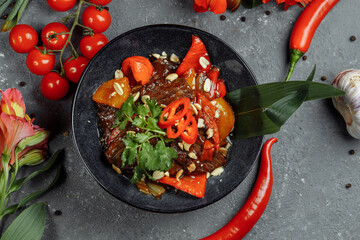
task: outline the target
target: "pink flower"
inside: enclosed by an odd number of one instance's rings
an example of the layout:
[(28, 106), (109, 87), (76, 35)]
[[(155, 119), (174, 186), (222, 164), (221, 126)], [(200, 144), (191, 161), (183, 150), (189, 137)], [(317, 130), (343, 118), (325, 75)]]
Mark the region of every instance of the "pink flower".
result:
[[(0, 152), (4, 155), (11, 156), (11, 164), (14, 160), (14, 155), (15, 149), (18, 143), (23, 139), (32, 136), (36, 133), (33, 128), (32, 123), (25, 120), (25, 105), (21, 93), (16, 89), (9, 89), (4, 92), (0, 90), (0, 92), (2, 95), (0, 113)], [(0, 167), (2, 170), (2, 164)]]

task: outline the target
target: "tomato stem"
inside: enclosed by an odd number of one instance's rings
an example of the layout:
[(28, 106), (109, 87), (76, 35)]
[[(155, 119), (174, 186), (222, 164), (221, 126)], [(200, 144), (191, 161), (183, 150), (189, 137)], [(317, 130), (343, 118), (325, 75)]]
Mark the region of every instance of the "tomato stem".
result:
[[(74, 47), (71, 42), (71, 38), (75, 28), (77, 25), (82, 26), (84, 25), (79, 24), (79, 19), (81, 8), (81, 7), (84, 3), (87, 4), (87, 2), (83, 0), (80, 0), (78, 4), (78, 7), (75, 13), (71, 14), (71, 16), (75, 16), (74, 19), (72, 26), (68, 34), (69, 35), (65, 43), (63, 48), (60, 51), (60, 55), (59, 60), (61, 67), (61, 71), (60, 75), (63, 76), (65, 75), (64, 65), (62, 61), (62, 57), (64, 52), (68, 45), (70, 45), (72, 48), (75, 55), (79, 55), (76, 52)], [(88, 28), (87, 26), (86, 28)]]

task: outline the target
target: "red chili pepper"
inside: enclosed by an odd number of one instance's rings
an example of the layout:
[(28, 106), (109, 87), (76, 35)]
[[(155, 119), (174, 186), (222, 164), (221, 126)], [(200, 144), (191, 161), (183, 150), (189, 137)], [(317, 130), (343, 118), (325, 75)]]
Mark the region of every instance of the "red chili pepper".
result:
[[(188, 98), (181, 98), (169, 104), (163, 111), (161, 115), (159, 120), (158, 125), (161, 129), (167, 128), (175, 124), (176, 122), (181, 120), (187, 112), (189, 108), (190, 104), (190, 99)], [(181, 110), (177, 112), (178, 108), (180, 108), (182, 105), (183, 107)]]
[(289, 71), (285, 80), (286, 81), (290, 80), (292, 74), (296, 63), (304, 54), (308, 50), (309, 46), (317, 28), (323, 19), (327, 14), (340, 0), (314, 0), (306, 6), (304, 10), (299, 17), (293, 29), (290, 40), (290, 64)]
[(190, 110), (188, 110), (183, 118), (177, 122), (175, 124), (168, 127), (167, 128), (167, 137), (175, 139), (176, 138), (183, 134), (183, 133), (187, 128), (192, 118), (192, 111)]
[(198, 130), (197, 123), (195, 119), (192, 115), (192, 111), (188, 111), (190, 114), (189, 118), (189, 122), (186, 127), (184, 131), (180, 135), (183, 141), (189, 144), (194, 144), (196, 141), (198, 133)]
[(273, 144), (278, 141), (276, 138), (271, 138), (264, 144), (262, 152), (261, 159), (260, 167), (257, 179), (254, 187), (250, 195), (245, 203), (237, 214), (222, 228), (213, 234), (201, 240), (239, 240), (243, 238), (252, 228), (256, 223), (261, 216), (265, 209), (269, 200), (271, 193), (272, 189), (273, 179), (271, 157), (270, 151)]
[(205, 194), (206, 185), (207, 177), (206, 179), (206, 174), (203, 174), (199, 175), (192, 175), (194, 176), (187, 175), (180, 179), (169, 177), (166, 176), (158, 180), (161, 183), (165, 184), (170, 185), (180, 190), (190, 194), (199, 198), (203, 198)]
[[(197, 73), (199, 71), (203, 71), (207, 72), (211, 69), (211, 64), (209, 56), (205, 46), (201, 39), (197, 36), (192, 36), (192, 44), (188, 52), (180, 65), (177, 69), (176, 73), (180, 76), (181, 76), (188, 70), (192, 68), (194, 68)], [(206, 60), (202, 60), (203, 64), (200, 64), (201, 58)], [(203, 67), (206, 66), (205, 68)]]
[(203, 161), (207, 160), (208, 161), (213, 161), (213, 154), (215, 150), (215, 145), (213, 144), (208, 140), (206, 140), (204, 144), (204, 146), (203, 150), (201, 154), (201, 160)]
[(132, 75), (135, 80), (143, 85), (145, 85), (149, 80), (152, 75), (153, 71), (153, 67), (151, 63), (147, 58), (140, 56), (133, 56), (125, 59), (122, 64), (122, 70), (126, 76), (130, 78)]

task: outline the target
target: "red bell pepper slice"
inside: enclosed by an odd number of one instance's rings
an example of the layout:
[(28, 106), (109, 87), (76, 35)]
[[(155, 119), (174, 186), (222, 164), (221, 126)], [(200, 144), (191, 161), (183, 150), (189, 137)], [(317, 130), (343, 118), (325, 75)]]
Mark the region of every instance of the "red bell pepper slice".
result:
[(219, 96), (219, 98), (223, 98), (226, 94), (227, 93), (224, 81), (223, 79), (218, 79), (216, 90), (219, 94), (218, 98)]
[(174, 187), (180, 190), (190, 194), (199, 198), (203, 198), (205, 194), (206, 185), (207, 177), (206, 179), (206, 174), (203, 174), (199, 175), (193, 175), (191, 176), (187, 175), (180, 179), (169, 177), (166, 176), (158, 180), (161, 183), (169, 185)]
[(145, 85), (149, 80), (152, 75), (153, 71), (153, 67), (151, 63), (147, 58), (140, 56), (133, 56), (125, 59), (122, 64), (122, 70), (125, 75), (125, 76), (129, 77), (133, 76), (135, 80), (143, 85)]
[[(192, 116), (192, 111), (190, 110), (188, 110), (185, 115), (179, 122), (175, 122), (175, 124), (168, 127), (167, 130), (167, 137), (170, 138), (176, 138), (180, 136), (182, 134), (189, 124), (191, 120)], [(175, 129), (177, 130), (175, 133)]]
[(184, 131), (180, 134), (182, 140), (188, 144), (194, 144), (196, 141), (198, 134), (198, 129), (196, 120), (192, 115), (191, 111), (189, 111), (191, 114), (189, 120), (190, 118), (190, 121)]
[[(169, 104), (163, 111), (161, 115), (159, 120), (158, 125), (161, 129), (167, 128), (173, 125), (178, 121), (179, 121), (184, 117), (188, 110), (190, 106), (190, 99), (188, 98), (181, 98)], [(184, 106), (181, 110), (177, 112), (177, 109), (182, 107), (180, 106)]]
[(213, 154), (215, 149), (215, 145), (208, 140), (206, 140), (204, 144), (204, 146), (203, 150), (201, 154), (201, 160), (205, 161), (205, 160), (209, 161), (213, 161)]
[(203, 95), (199, 92), (197, 92), (197, 99), (198, 103), (202, 106), (201, 115), (203, 118), (206, 126), (209, 128), (213, 129), (213, 136), (212, 136), (214, 143), (217, 152), (220, 148), (220, 136), (218, 127), (216, 123), (215, 113), (216, 109), (214, 105)]
[[(207, 78), (209, 78), (211, 82), (211, 87), (209, 92), (205, 92), (205, 90), (203, 94), (210, 100), (214, 100), (213, 99), (217, 98), (216, 91), (217, 91), (218, 77), (219, 79), (220, 69), (217, 67), (213, 67), (207, 74)], [(204, 90), (203, 87), (202, 90)]]
[[(205, 46), (201, 39), (197, 36), (192, 36), (192, 44), (189, 50), (176, 72), (179, 76), (182, 76), (185, 72), (191, 68), (194, 68), (196, 72), (201, 71), (209, 72), (210, 68), (211, 68), (211, 64), (209, 56)], [(209, 64), (207, 64), (205, 69), (200, 63), (200, 59), (201, 57), (205, 58)]]

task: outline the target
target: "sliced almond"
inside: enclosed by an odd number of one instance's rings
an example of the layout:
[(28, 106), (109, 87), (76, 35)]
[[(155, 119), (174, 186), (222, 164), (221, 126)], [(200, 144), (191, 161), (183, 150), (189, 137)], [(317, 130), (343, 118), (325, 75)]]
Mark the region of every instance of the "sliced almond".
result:
[(165, 108), (168, 107), (164, 104), (160, 104), (161, 109), (162, 108)]
[(191, 103), (190, 107), (195, 115), (198, 115), (198, 111), (196, 107), (192, 104)]
[(195, 153), (194, 152), (190, 152), (189, 154), (188, 152), (188, 156), (193, 159), (197, 159), (197, 157)]
[(228, 142), (225, 147), (227, 151), (231, 146), (231, 143)]
[(176, 63), (180, 63), (180, 59), (179, 58), (176, 54), (172, 53), (170, 57), (170, 61)]
[(222, 147), (219, 149), (219, 152), (225, 156), (227, 155), (228, 150), (226, 148)]
[(196, 170), (196, 165), (193, 163), (191, 163), (187, 168), (190, 173)]
[(208, 78), (207, 77), (204, 83), (203, 88), (205, 92), (210, 92), (211, 86), (211, 80)]
[(151, 98), (150, 97), (149, 95), (144, 95), (142, 96), (141, 97), (141, 101), (145, 104), (146, 104), (146, 100)]
[(191, 144), (189, 144), (183, 141), (182, 143), (185, 151), (189, 151), (190, 150)]
[(198, 103), (194, 103), (194, 105), (198, 110), (202, 110), (202, 108), (200, 104)]
[(204, 128), (205, 127), (204, 120), (205, 119), (199, 118), (198, 120), (197, 127), (200, 128)]
[(167, 76), (165, 79), (171, 82), (177, 79), (178, 78), (178, 74), (174, 73), (172, 73), (168, 75)]
[(179, 142), (178, 145), (181, 150), (184, 150), (184, 146), (182, 142)]
[(153, 172), (153, 177), (155, 180), (162, 179), (160, 178), (164, 177), (165, 173), (163, 171), (159, 171), (157, 170)]
[(202, 67), (202, 68), (206, 69), (207, 67), (210, 63), (205, 57), (200, 57), (199, 60), (199, 62)]
[(224, 169), (223, 167), (219, 167), (215, 169), (211, 172), (212, 177), (213, 176), (217, 176), (223, 173)]
[(154, 53), (151, 55), (157, 59), (160, 58), (160, 54)]
[(214, 130), (210, 128), (206, 131), (207, 137), (209, 140), (212, 136), (213, 138)]
[(162, 56), (167, 57), (167, 54), (164, 50), (161, 55)]
[(115, 71), (115, 79), (118, 79), (116, 80), (123, 78), (124, 76), (123, 72), (119, 69)]
[(176, 174), (176, 179), (179, 179), (182, 175), (184, 171), (182, 170), (184, 169), (180, 169)]
[(140, 92), (137, 92), (133, 94), (133, 101), (135, 102), (139, 99), (140, 95)]
[(170, 175), (168, 171), (167, 170), (164, 174), (165, 176), (169, 177)]
[(206, 178), (208, 179), (211, 175), (208, 171), (206, 174)]
[(122, 173), (121, 169), (116, 166), (113, 164), (112, 163), (112, 167), (118, 174), (122, 174)]
[(217, 102), (215, 101), (211, 101), (211, 104), (215, 106), (216, 106)]
[(123, 95), (124, 92), (122, 88), (119, 83), (115, 82), (113, 85), (114, 88), (117, 94), (122, 95)]
[(221, 111), (217, 110), (215, 112), (215, 118), (219, 118), (220, 116), (220, 112)]

